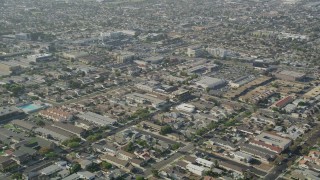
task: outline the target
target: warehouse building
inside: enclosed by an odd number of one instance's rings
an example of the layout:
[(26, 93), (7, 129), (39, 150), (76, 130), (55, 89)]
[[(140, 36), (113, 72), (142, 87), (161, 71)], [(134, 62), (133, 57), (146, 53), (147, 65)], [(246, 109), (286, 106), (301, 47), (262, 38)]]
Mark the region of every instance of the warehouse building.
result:
[(282, 71), (275, 73), (275, 76), (276, 78), (288, 81), (300, 81), (304, 79), (306, 75), (303, 73), (296, 72), (294, 71), (289, 71), (285, 70), (283, 71)]
[(17, 117), (25, 115), (23, 111), (13, 106), (9, 107), (0, 107), (0, 123), (3, 122), (5, 122), (9, 120), (17, 118)]
[(273, 134), (265, 132), (262, 133), (254, 138), (254, 139), (250, 141), (250, 144), (267, 149), (273, 152), (280, 153), (286, 149), (290, 146), (292, 142), (290, 139), (286, 138)]
[(210, 89), (217, 89), (225, 86), (226, 85), (226, 81), (221, 79), (209, 77), (207, 76), (203, 77), (202, 78), (202, 79), (196, 82), (196, 84), (197, 86), (202, 88), (205, 89), (209, 88)]
[(104, 116), (91, 112), (86, 112), (86, 113), (78, 115), (79, 118), (81, 119), (89, 122), (99, 126), (103, 126), (112, 125), (117, 122), (117, 121), (109, 117)]
[(187, 165), (186, 168), (186, 169), (195, 174), (201, 176), (205, 175), (204, 174), (207, 170), (207, 168), (206, 168), (192, 164), (191, 163)]

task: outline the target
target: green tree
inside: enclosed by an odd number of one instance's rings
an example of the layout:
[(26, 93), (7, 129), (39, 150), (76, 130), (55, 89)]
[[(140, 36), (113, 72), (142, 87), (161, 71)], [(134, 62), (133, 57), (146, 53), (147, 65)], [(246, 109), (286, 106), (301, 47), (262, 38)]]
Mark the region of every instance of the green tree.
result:
[(44, 121), (43, 121), (40, 119), (36, 121), (36, 125), (43, 127), (45, 125)]
[(216, 159), (214, 162), (214, 166), (217, 167), (219, 167), (219, 163)]
[(102, 161), (101, 166), (101, 168), (105, 170), (110, 169), (112, 168), (112, 164), (109, 163), (105, 161)]
[(133, 152), (134, 150), (134, 144), (131, 142), (130, 142), (125, 146), (124, 150), (128, 152)]
[(161, 126), (160, 134), (165, 135), (171, 133), (172, 133), (173, 130), (172, 130), (171, 126), (167, 125), (162, 127)]
[(180, 148), (180, 144), (178, 143), (176, 143), (172, 145), (172, 149), (175, 150), (179, 149)]
[(79, 163), (75, 163), (75, 165), (74, 163), (70, 169), (70, 173), (72, 174), (77, 172), (81, 170), (81, 165)]
[(23, 173), (18, 173), (20, 172), (16, 173), (15, 173), (11, 175), (11, 179), (18, 180), (22, 180), (23, 179), (22, 174)]
[(160, 178), (159, 171), (153, 168), (151, 171), (153, 176), (157, 178)]
[(98, 164), (94, 163), (93, 163), (87, 168), (89, 172), (95, 172), (100, 170), (100, 168)]
[(136, 179), (137, 180), (145, 180), (145, 178), (141, 176), (137, 176)]
[(75, 148), (80, 146), (80, 143), (78, 142), (71, 142), (66, 145), (71, 148)]
[(56, 158), (58, 155), (54, 152), (50, 152), (44, 155), (48, 158)]
[(39, 154), (43, 155), (48, 153), (52, 151), (50, 148), (46, 147), (41, 147), (39, 150)]

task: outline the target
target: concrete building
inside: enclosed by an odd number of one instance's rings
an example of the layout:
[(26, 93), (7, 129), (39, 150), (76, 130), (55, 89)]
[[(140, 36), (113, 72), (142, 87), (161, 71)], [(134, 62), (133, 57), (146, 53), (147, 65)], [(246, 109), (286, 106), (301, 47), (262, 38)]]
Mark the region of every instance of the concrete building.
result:
[(22, 116), (26, 114), (21, 110), (13, 106), (9, 107), (0, 107), (0, 122), (5, 121), (11, 120), (20, 117), (18, 116)]
[(221, 79), (209, 77), (207, 76), (205, 76), (200, 79), (202, 80), (197, 81), (196, 84), (197, 86), (202, 88), (205, 89), (209, 88), (210, 89), (217, 89), (222, 87), (226, 85), (226, 81)]
[(15, 34), (15, 38), (18, 40), (30, 40), (31, 38), (30, 34), (28, 33), (17, 33), (19, 34)]
[(248, 76), (244, 76), (237, 79), (233, 81), (229, 82), (229, 85), (233, 88), (238, 88), (254, 80), (256, 78), (252, 75)]
[(51, 54), (33, 54), (35, 55), (31, 55), (27, 57), (28, 61), (33, 62), (43, 62), (48, 61), (53, 59), (53, 55)]
[(201, 46), (194, 46), (192, 47), (188, 47), (187, 51), (187, 55), (190, 57), (200, 57), (202, 53), (202, 49)]
[(48, 176), (61, 170), (63, 169), (58, 165), (54, 164), (52, 165), (47, 167), (41, 170), (40, 171), (41, 174), (44, 175)]
[(81, 119), (89, 122), (99, 126), (104, 126), (111, 125), (117, 122), (117, 120), (115, 120), (109, 117), (104, 116), (91, 112), (85, 112), (87, 113), (80, 114), (77, 116)]
[(72, 120), (73, 116), (73, 113), (66, 111), (62, 109), (53, 107), (54, 108), (51, 108), (44, 110), (39, 113), (40, 116), (44, 117), (57, 122), (63, 122)]
[(131, 52), (121, 52), (120, 54), (116, 55), (117, 62), (120, 63), (130, 63), (134, 60), (135, 56), (135, 54)]
[(292, 96), (288, 96), (286, 97), (282, 99), (281, 99), (274, 104), (273, 107), (282, 108), (286, 106), (288, 104), (292, 102), (293, 102), (294, 98)]
[(212, 168), (214, 166), (214, 162), (209, 161), (205, 159), (199, 158), (197, 158), (196, 161), (197, 163), (208, 168)]
[(291, 71), (283, 70), (285, 71), (281, 71), (274, 74), (276, 78), (288, 81), (300, 81), (304, 79), (305, 78), (305, 74), (304, 73), (294, 72), (296, 71)]
[(265, 132), (264, 132), (259, 135), (257, 135), (254, 139), (250, 141), (250, 144), (255, 145), (259, 147), (261, 147), (277, 153), (280, 153), (286, 149), (291, 145), (292, 142), (293, 141), (287, 138), (284, 138), (278, 135)]
[(184, 89), (180, 88), (182, 89), (179, 89), (175, 91), (172, 92), (170, 96), (170, 98), (171, 98), (176, 101), (186, 100), (190, 98), (191, 96), (191, 94), (189, 90)]
[(35, 129), (34, 132), (39, 134), (46, 138), (54, 139), (60, 142), (62, 142), (69, 139), (74, 136), (73, 134), (68, 132), (52, 126), (45, 126), (44, 128), (40, 127)]
[(63, 54), (62, 52), (62, 57), (69, 60), (76, 60), (82, 57), (90, 55), (86, 52), (64, 52)]
[(80, 176), (77, 174), (72, 174), (62, 179), (63, 180), (76, 180), (80, 179)]
[(166, 104), (167, 102), (156, 97), (146, 94), (134, 93), (130, 93), (132, 94), (127, 94), (126, 97), (127, 102), (132, 103), (146, 104), (150, 103), (152, 107), (157, 108), (158, 108)]
[(186, 112), (191, 113), (195, 111), (195, 106), (190, 104), (188, 104), (184, 103), (179, 105), (175, 108), (179, 111), (183, 111)]
[(233, 155), (236, 160), (241, 161), (247, 162), (247, 163), (251, 161), (253, 158), (251, 155), (240, 151), (238, 151), (230, 153)]
[(276, 156), (277, 153), (264, 148), (259, 147), (251, 144), (242, 144), (240, 147), (241, 152), (243, 152), (247, 154), (249, 154), (262, 161), (268, 163), (273, 160)]
[(189, 163), (186, 167), (187, 170), (197, 175), (201, 176), (205, 175), (203, 174), (209, 169), (199, 166)]
[(151, 64), (157, 64), (161, 63), (164, 59), (164, 57), (160, 56), (150, 56), (152, 57), (145, 58), (145, 61)]
[(144, 82), (135, 84), (135, 87), (141, 90), (143, 90), (149, 92), (153, 92), (155, 89), (160, 87), (160, 83), (156, 81), (146, 81), (148, 82)]
[(235, 151), (237, 148), (237, 146), (233, 143), (227, 140), (224, 140), (220, 138), (211, 138), (210, 140), (211, 144), (214, 144), (230, 150), (233, 151)]
[(78, 174), (76, 175), (79, 175), (80, 179), (88, 180), (92, 180), (95, 179), (95, 174), (88, 171), (81, 171), (76, 173)]
[(225, 58), (227, 55), (228, 51), (224, 49), (220, 48), (206, 48), (207, 52), (214, 57), (219, 58)]

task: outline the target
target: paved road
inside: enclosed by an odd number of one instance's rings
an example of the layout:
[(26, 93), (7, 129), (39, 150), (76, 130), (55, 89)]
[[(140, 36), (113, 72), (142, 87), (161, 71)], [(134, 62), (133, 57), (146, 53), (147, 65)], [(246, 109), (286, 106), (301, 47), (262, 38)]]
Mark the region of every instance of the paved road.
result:
[(160, 170), (170, 164), (171, 164), (178, 159), (184, 156), (185, 155), (179, 152), (176, 153), (175, 153), (169, 158), (165, 160), (159, 162), (154, 165), (150, 168), (147, 169), (144, 173), (144, 177), (148, 177), (153, 174), (152, 173), (151, 171), (153, 168), (157, 170)]
[(219, 161), (220, 161), (236, 166), (245, 170), (248, 170), (262, 177), (266, 175), (267, 173), (263, 171), (257, 169), (253, 167), (242, 164), (231, 160), (220, 156), (218, 156), (214, 154), (206, 152), (200, 149), (198, 149), (196, 150), (202, 153), (206, 154), (210, 157)]
[(187, 144), (187, 145), (181, 148), (167, 159), (165, 160), (160, 161), (153, 165), (144, 172), (144, 176), (147, 177), (148, 177), (153, 174), (152, 173), (151, 170), (153, 169), (160, 170), (176, 161), (177, 160), (185, 156), (185, 153), (187, 153), (192, 151), (196, 148), (192, 145), (194, 144)]

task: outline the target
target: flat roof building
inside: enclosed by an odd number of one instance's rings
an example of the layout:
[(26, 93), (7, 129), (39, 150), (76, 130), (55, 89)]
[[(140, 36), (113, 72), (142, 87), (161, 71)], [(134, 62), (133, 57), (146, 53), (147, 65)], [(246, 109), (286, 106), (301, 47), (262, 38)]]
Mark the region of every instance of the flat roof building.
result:
[(24, 112), (16, 107), (14, 106), (10, 106), (12, 107), (0, 107), (0, 122), (3, 121), (5, 121), (17, 118), (19, 116), (25, 115), (24, 114)]
[(195, 106), (190, 104), (188, 104), (184, 103), (179, 105), (175, 108), (179, 111), (183, 111), (186, 112), (191, 113), (195, 111)]
[(31, 55), (26, 58), (31, 62), (42, 62), (46, 61), (51, 60), (53, 59), (53, 55), (51, 54), (33, 54), (35, 55)]
[(201, 176), (205, 175), (204, 174), (207, 170), (207, 168), (206, 168), (192, 164), (191, 163), (187, 165), (186, 168), (186, 169), (195, 174)]
[(79, 114), (78, 116), (79, 118), (90, 122), (99, 126), (103, 126), (112, 125), (118, 121), (109, 117), (100, 115), (92, 112), (87, 112), (83, 114)]
[(275, 77), (279, 79), (290, 81), (301, 81), (304, 77), (305, 79), (305, 75), (306, 74), (293, 71), (289, 71), (286, 70), (282, 71), (275, 73)]
[(267, 133), (266, 131), (255, 137), (254, 140), (250, 141), (250, 145), (251, 144), (264, 148), (268, 149), (274, 152), (281, 153), (281, 152), (289, 147), (292, 141), (292, 140), (285, 138), (282, 137), (275, 134)]
[(166, 104), (166, 101), (163, 100), (153, 96), (146, 94), (134, 93), (130, 93), (132, 94), (127, 94), (126, 97), (127, 101), (132, 101), (142, 104), (151, 103), (151, 104), (154, 108), (158, 108)]
[(209, 88), (210, 89), (216, 89), (222, 87), (226, 85), (226, 81), (221, 79), (209, 77), (207, 76), (205, 76), (201, 78), (202, 79), (198, 81), (197, 80), (196, 85), (201, 87), (201, 88), (205, 89)]

